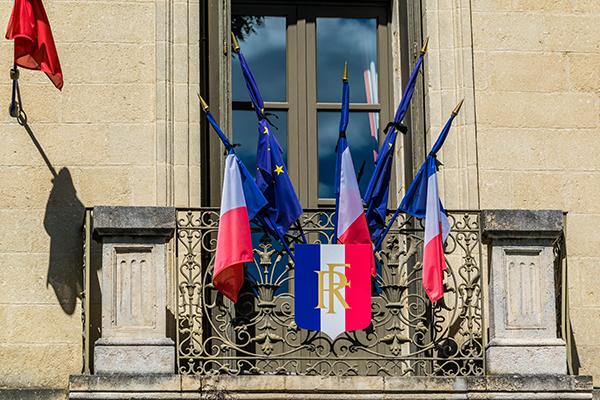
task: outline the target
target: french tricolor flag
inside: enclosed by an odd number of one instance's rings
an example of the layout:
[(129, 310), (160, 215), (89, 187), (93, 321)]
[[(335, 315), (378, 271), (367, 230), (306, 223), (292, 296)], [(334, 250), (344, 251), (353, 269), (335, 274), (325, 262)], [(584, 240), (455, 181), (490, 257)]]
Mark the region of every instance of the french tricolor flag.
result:
[(372, 256), (372, 247), (368, 245), (334, 245), (298, 244), (295, 248), (295, 317), (298, 327), (311, 330), (322, 331), (334, 340), (341, 332), (365, 329), (371, 324), (371, 285), (369, 263)]
[(439, 135), (425, 161), (417, 173), (400, 204), (398, 209), (416, 218), (425, 219), (424, 246), (422, 281), (423, 286), (430, 300), (434, 302), (442, 298), (444, 293), (443, 282), (443, 275), (446, 268), (443, 246), (450, 232), (450, 225), (439, 196), (437, 176), (437, 171), (439, 163), (436, 157), (447, 137), (454, 119), (458, 113), (463, 103), (462, 99), (452, 112), (452, 113)]
[(244, 263), (253, 261), (253, 251), (248, 210), (243, 189), (240, 167), (234, 154), (229, 154), (226, 159), (217, 242), (217, 246), (214, 265), (213, 284), (217, 290), (234, 302), (236, 302), (244, 280)]
[(441, 206), (438, 189), (437, 173), (437, 160), (431, 156), (426, 159), (427, 184), (425, 222), (423, 266), (423, 273), (422, 280), (423, 286), (431, 301), (435, 302), (443, 297), (444, 292), (443, 283), (443, 272), (446, 268), (443, 245), (450, 232), (450, 227), (447, 216)]
[[(346, 138), (344, 137), (338, 141), (338, 146), (342, 146), (339, 179), (339, 194), (337, 208), (337, 242), (341, 244), (367, 244), (372, 247), (372, 243), (364, 210), (351, 155), (350, 149), (347, 145)], [(371, 274), (375, 276), (377, 272), (374, 258), (372, 255), (369, 262)]]

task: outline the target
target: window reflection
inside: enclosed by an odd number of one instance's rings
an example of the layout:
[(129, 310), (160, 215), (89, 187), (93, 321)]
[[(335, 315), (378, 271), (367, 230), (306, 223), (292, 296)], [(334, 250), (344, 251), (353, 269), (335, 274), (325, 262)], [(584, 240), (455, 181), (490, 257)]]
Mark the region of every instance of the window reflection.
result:
[[(254, 176), (256, 168), (256, 155), (258, 139), (258, 131), (256, 115), (253, 110), (233, 110), (233, 142), (241, 145), (236, 148), (236, 152), (249, 170)], [(272, 112), (269, 118), (277, 128), (272, 127), (271, 131), (276, 137), (282, 147), (284, 160), (287, 165), (287, 112), (282, 111)]]
[[(251, 68), (265, 101), (286, 101), (286, 17), (269, 17), (234, 16), (232, 23), (232, 30), (238, 37), (243, 53)], [(250, 101), (238, 61), (234, 60), (232, 68), (233, 101)]]
[(377, 43), (376, 18), (355, 19), (351, 18), (316, 18), (317, 44), (317, 101), (322, 102), (340, 102), (340, 75), (344, 62), (348, 62), (351, 87), (350, 96), (350, 102), (367, 103), (378, 103), (376, 62), (377, 58)]
[[(319, 198), (334, 198), (335, 158), (335, 149), (339, 133), (339, 124), (340, 112), (320, 111), (318, 115), (318, 149), (319, 171)], [(351, 112), (347, 133), (347, 137), (353, 160), (355, 171), (358, 176), (361, 165), (365, 163), (362, 178), (358, 183), (363, 195), (369, 179), (374, 169), (373, 154), (376, 145), (370, 134), (370, 121), (368, 112)]]

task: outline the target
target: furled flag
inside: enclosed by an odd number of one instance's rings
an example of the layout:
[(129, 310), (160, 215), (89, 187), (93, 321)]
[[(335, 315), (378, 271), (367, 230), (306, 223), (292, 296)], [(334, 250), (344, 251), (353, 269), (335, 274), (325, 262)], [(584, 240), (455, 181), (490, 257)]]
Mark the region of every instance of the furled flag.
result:
[(439, 197), (437, 175), (437, 171), (439, 163), (436, 157), (446, 138), (451, 127), (452, 122), (462, 105), (462, 100), (454, 110), (428, 155), (424, 163), (419, 170), (404, 197), (398, 209), (417, 218), (425, 219), (424, 246), (422, 276), (423, 287), (431, 301), (435, 302), (444, 296), (443, 282), (443, 272), (446, 267), (443, 245), (450, 232), (450, 227), (446, 213)]
[(408, 110), (416, 84), (418, 73), (423, 62), (423, 59), (428, 47), (428, 40), (427, 38), (421, 50), (420, 55), (414, 67), (407, 84), (393, 121), (385, 129), (386, 137), (378, 153), (376, 165), (365, 192), (364, 200), (367, 209), (366, 215), (370, 230), (372, 239), (374, 243), (378, 242), (385, 226), (386, 216), (388, 204), (389, 188), (397, 135), (398, 129), (403, 133), (407, 133), (407, 127), (401, 124)]
[(242, 185), (241, 175), (239, 165), (235, 155), (231, 152), (226, 158), (217, 242), (217, 246), (214, 265), (213, 283), (217, 290), (233, 301), (237, 301), (238, 294), (243, 284), (244, 276), (244, 263), (253, 261), (253, 252), (248, 211)]
[(249, 222), (253, 221), (282, 244), (290, 258), (294, 261), (294, 257), (283, 235), (279, 234), (271, 217), (266, 211), (268, 203), (249, 172), (243, 163), (235, 153), (232, 145), (208, 109), (206, 102), (199, 95), (199, 99), (208, 121), (221, 140), (228, 152), (225, 169), (221, 209), (221, 218), (218, 231), (217, 250), (213, 279), (213, 283), (220, 292), (235, 302), (243, 282), (243, 263), (252, 260), (252, 247)]
[(264, 102), (255, 79), (234, 35), (232, 33), (233, 50), (237, 54), (244, 79), (257, 117), (258, 127), (258, 140), (256, 164), (257, 164), (256, 182), (269, 204), (269, 213), (274, 221), (279, 234), (285, 235), (293, 223), (299, 218), (303, 211), (302, 207), (293, 186), (283, 159), (283, 151), (275, 136), (271, 131), (264, 107)]
[[(349, 118), (349, 87), (347, 73), (347, 65), (345, 65), (343, 79), (342, 109), (340, 118), (339, 135), (336, 150), (335, 190), (336, 202), (336, 209), (334, 225), (334, 237), (340, 244), (365, 244), (372, 245), (361, 197), (350, 150), (347, 143), (346, 134)], [(374, 257), (372, 254), (370, 264), (370, 270), (373, 276), (377, 275)]]
[(7, 27), (6, 38), (14, 41), (14, 64), (28, 69), (44, 71), (59, 91), (63, 86), (63, 76), (50, 25), (41, 0), (15, 0), (11, 16)]

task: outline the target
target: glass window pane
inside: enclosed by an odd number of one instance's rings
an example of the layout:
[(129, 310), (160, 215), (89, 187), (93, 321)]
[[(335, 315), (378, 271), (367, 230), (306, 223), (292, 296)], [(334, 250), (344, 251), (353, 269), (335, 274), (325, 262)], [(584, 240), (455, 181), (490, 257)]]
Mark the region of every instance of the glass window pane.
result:
[[(265, 101), (286, 101), (286, 17), (258, 16), (232, 16), (232, 31), (238, 39), (244, 55), (251, 69)], [(233, 101), (250, 101), (240, 68), (239, 61), (235, 59), (232, 67)]]
[[(319, 198), (334, 198), (335, 158), (335, 149), (339, 133), (338, 131), (340, 112), (320, 111), (318, 115), (318, 146), (319, 168)], [(358, 184), (363, 195), (374, 168), (374, 150), (378, 147), (370, 131), (370, 121), (369, 114), (378, 114), (365, 112), (351, 112), (347, 133), (348, 142), (357, 176), (364, 161), (364, 171)]]
[(317, 47), (317, 102), (339, 102), (341, 97), (341, 76), (344, 62), (348, 62), (350, 85), (350, 101), (361, 103), (378, 103), (377, 82), (377, 26), (375, 18), (317, 18), (316, 23)]
[[(233, 110), (233, 142), (241, 146), (236, 147), (236, 152), (246, 166), (253, 174), (256, 169), (256, 156), (258, 137), (258, 126), (255, 112), (252, 110)], [(272, 112), (272, 115), (268, 117), (276, 127), (271, 130), (276, 136), (283, 150), (284, 161), (287, 163), (287, 112), (283, 111)]]

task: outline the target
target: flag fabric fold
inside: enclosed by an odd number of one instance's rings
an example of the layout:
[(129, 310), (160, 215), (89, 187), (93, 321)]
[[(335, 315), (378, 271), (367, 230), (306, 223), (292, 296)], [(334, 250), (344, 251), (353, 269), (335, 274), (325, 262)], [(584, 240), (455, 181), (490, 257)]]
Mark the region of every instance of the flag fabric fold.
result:
[(364, 199), (366, 207), (366, 216), (373, 241), (377, 242), (385, 227), (389, 193), (389, 188), (397, 135), (399, 130), (403, 133), (406, 133), (407, 127), (401, 124), (408, 110), (414, 91), (419, 70), (422, 64), (425, 52), (423, 50), (417, 61), (410, 76), (402, 97), (401, 101), (396, 111), (393, 122), (388, 125), (385, 130), (386, 136), (378, 153), (377, 160), (374, 171), (369, 181), (365, 194)]
[[(220, 212), (220, 216), (213, 276), (213, 284), (217, 290), (234, 302), (236, 302), (244, 280), (244, 263), (253, 261), (253, 250), (251, 237), (249, 213), (246, 201), (239, 163), (234, 154), (230, 153), (226, 158)], [(250, 212), (256, 214), (256, 209)]]
[(237, 55), (251, 101), (257, 116), (258, 132), (258, 139), (256, 163), (257, 167), (256, 176), (256, 183), (269, 203), (268, 212), (279, 234), (285, 235), (291, 226), (302, 214), (303, 210), (290, 178), (283, 156), (283, 150), (272, 131), (265, 113), (263, 98), (249, 66), (234, 37), (232, 37), (234, 44), (234, 50)]
[(291, 260), (294, 261), (294, 257), (283, 235), (277, 230), (275, 222), (268, 212), (268, 203), (252, 176), (244, 164), (235, 153), (233, 146), (212, 115), (203, 99), (199, 96), (202, 107), (208, 121), (221, 140), (228, 152), (226, 160), (221, 208), (221, 220), (219, 225), (213, 277), (213, 283), (218, 291), (235, 302), (244, 279), (243, 263), (252, 261), (252, 243), (250, 233), (250, 221), (252, 221), (281, 243)]
[(446, 267), (443, 245), (450, 232), (450, 226), (447, 215), (439, 196), (437, 174), (437, 169), (440, 164), (436, 157), (438, 152), (446, 139), (457, 111), (454, 111), (445, 125), (422, 166), (419, 170), (401, 202), (388, 227), (392, 224), (400, 210), (419, 219), (425, 219), (424, 246), (422, 273), (422, 284), (430, 300), (434, 302), (442, 298), (444, 293), (443, 282), (443, 272)]
[[(372, 247), (371, 237), (369, 231), (350, 150), (347, 142), (346, 133), (349, 117), (349, 84), (345, 78), (343, 84), (342, 107), (338, 141), (336, 147), (336, 164), (335, 181), (336, 211), (334, 223), (334, 239), (341, 244), (367, 244)], [(377, 272), (373, 254), (370, 256), (370, 272), (374, 277)]]
[(63, 76), (58, 55), (47, 16), (41, 0), (15, 0), (12, 12), (6, 32), (6, 39), (14, 40), (14, 64), (28, 69), (43, 71), (60, 91), (63, 86)]

